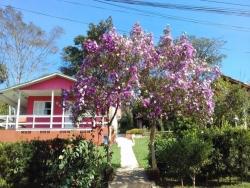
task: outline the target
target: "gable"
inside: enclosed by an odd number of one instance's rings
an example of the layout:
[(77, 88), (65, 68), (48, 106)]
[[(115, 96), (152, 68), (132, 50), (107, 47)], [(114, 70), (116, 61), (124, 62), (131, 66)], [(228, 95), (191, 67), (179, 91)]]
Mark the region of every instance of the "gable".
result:
[(21, 87), (20, 90), (55, 90), (66, 89), (70, 89), (72, 86), (74, 82), (74, 81), (57, 75), (57, 76), (44, 80), (42, 80), (39, 82), (32, 84), (31, 84), (27, 86)]

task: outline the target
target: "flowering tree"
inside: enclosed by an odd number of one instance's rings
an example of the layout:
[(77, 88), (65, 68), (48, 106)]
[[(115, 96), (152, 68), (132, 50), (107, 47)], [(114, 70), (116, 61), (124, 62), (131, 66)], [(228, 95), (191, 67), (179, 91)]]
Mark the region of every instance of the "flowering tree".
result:
[(72, 91), (75, 101), (72, 108), (74, 120), (77, 121), (88, 111), (95, 113), (97, 112), (103, 115), (107, 114), (111, 107), (116, 109), (107, 126), (110, 127), (119, 107), (122, 103), (126, 104), (134, 99), (138, 100), (142, 105), (151, 123), (150, 146), (152, 157), (152, 168), (157, 169), (154, 146), (154, 141), (156, 126), (156, 121), (164, 117), (167, 118), (170, 112), (175, 112), (180, 115), (191, 114), (195, 114), (198, 120), (207, 120), (212, 113), (214, 105), (212, 99), (213, 93), (210, 86), (213, 80), (218, 74), (217, 69), (211, 68), (206, 63), (195, 60), (195, 50), (183, 35), (177, 44), (173, 43), (169, 30), (165, 30), (164, 36), (161, 39), (158, 46), (154, 45), (153, 39), (152, 35), (144, 32), (139, 24), (135, 24), (129, 37), (119, 35), (114, 29), (104, 34), (101, 38), (99, 43), (90, 40), (86, 40), (83, 46), (88, 53), (79, 71), (76, 76), (77, 80)]
[(205, 62), (203, 62), (195, 58), (195, 50), (184, 35), (181, 37), (178, 43), (174, 43), (170, 34), (169, 27), (164, 31), (164, 35), (160, 40), (159, 44), (156, 48), (158, 53), (158, 60), (153, 67), (145, 66), (145, 69), (140, 72), (144, 79), (140, 79), (141, 89), (141, 94), (140, 99), (146, 113), (151, 123), (150, 145), (152, 164), (152, 169), (157, 169), (157, 166), (155, 158), (154, 139), (155, 137), (156, 121), (163, 118), (168, 118), (168, 115), (173, 113), (179, 116), (191, 116), (195, 121), (200, 122), (209, 121), (214, 109), (213, 95), (213, 91), (211, 87), (211, 84), (215, 78), (219, 75), (218, 67), (211, 67)]
[[(119, 108), (123, 102), (123, 104), (130, 102), (133, 97), (134, 99), (139, 88), (138, 69), (138, 64), (145, 59), (147, 52), (143, 49), (150, 37), (146, 37), (140, 41), (137, 40), (137, 28), (134, 28), (130, 37), (121, 36), (114, 29), (104, 34), (101, 38), (99, 43), (91, 40), (86, 40), (82, 47), (89, 53), (82, 64), (80, 71), (76, 75), (77, 80), (71, 92), (76, 100), (75, 101), (72, 107), (73, 115), (75, 122), (79, 121), (87, 111), (93, 114), (98, 113), (104, 116), (108, 114), (111, 107), (116, 108), (108, 123), (108, 130)], [(152, 49), (148, 49), (153, 51), (153, 43), (151, 43)], [(108, 157), (109, 155), (109, 146), (108, 148)], [(67, 92), (65, 96), (69, 96)], [(108, 131), (109, 135), (110, 131)]]

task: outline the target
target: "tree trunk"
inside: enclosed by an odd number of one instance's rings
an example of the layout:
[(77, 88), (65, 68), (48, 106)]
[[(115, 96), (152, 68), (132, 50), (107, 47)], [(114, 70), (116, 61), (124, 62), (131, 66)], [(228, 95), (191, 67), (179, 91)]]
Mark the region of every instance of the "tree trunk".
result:
[(157, 163), (156, 161), (155, 148), (154, 144), (155, 140), (156, 124), (156, 121), (153, 121), (151, 126), (150, 137), (150, 143), (149, 143), (151, 154), (151, 164), (152, 170), (156, 170), (158, 171)]
[(110, 159), (110, 126), (111, 126), (114, 119), (117, 113), (119, 106), (119, 101), (117, 101), (117, 105), (114, 113), (112, 117), (108, 123), (108, 137), (107, 152), (107, 163), (109, 164), (111, 160)]
[(192, 178), (193, 187), (195, 188), (195, 175), (193, 175)]
[(184, 187), (184, 184), (182, 176), (181, 179), (181, 187)]
[[(110, 125), (112, 124), (108, 123), (108, 137), (107, 150), (107, 162), (109, 165), (110, 159), (110, 150), (109, 152), (110, 148), (110, 138), (109, 140), (110, 136)], [(111, 123), (112, 123), (112, 122), (111, 121)]]

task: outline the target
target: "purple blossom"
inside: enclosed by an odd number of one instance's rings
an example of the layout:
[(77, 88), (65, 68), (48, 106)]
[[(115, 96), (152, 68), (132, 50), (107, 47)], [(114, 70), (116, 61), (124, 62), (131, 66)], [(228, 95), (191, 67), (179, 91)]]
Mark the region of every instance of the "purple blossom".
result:
[(145, 108), (149, 107), (150, 103), (150, 98), (146, 98), (142, 100), (143, 105)]
[(96, 41), (93, 41), (89, 39), (85, 41), (84, 44), (84, 48), (90, 53), (95, 53), (98, 49), (98, 45)]
[(164, 31), (164, 35), (161, 38), (158, 46), (155, 46), (152, 35), (145, 32), (139, 24), (135, 24), (131, 32), (129, 37), (121, 36), (113, 29), (102, 36), (100, 42), (88, 40), (84, 42), (84, 48), (90, 53), (85, 58), (80, 70), (76, 76), (77, 80), (71, 92), (72, 96), (76, 97), (76, 101), (73, 105), (74, 119), (82, 114), (87, 110), (98, 111), (103, 114), (107, 113), (110, 107), (128, 103), (134, 100), (140, 100), (145, 114), (149, 118), (157, 119), (163, 116), (167, 117), (169, 112), (175, 112), (182, 115), (192, 115), (201, 119), (207, 119), (212, 115), (214, 107), (213, 96), (213, 92), (211, 86), (212, 83), (220, 74), (218, 67), (211, 68), (205, 63), (195, 59), (195, 49), (185, 36), (181, 37), (180, 42), (173, 43), (169, 27)]

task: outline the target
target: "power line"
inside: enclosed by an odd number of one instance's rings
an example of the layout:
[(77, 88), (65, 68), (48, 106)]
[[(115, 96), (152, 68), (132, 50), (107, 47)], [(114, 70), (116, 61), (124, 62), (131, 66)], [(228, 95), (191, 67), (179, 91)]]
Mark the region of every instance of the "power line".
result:
[(241, 4), (237, 3), (225, 2), (213, 0), (199, 0), (205, 2), (209, 2), (219, 4), (232, 5), (244, 7), (250, 7), (250, 4)]
[[(52, 18), (59, 19), (61, 20), (70, 22), (75, 23), (87, 25), (89, 25), (89, 23), (78, 20), (77, 20), (70, 18), (58, 16), (52, 15), (45, 13), (37, 11), (27, 9), (11, 6), (13, 8), (17, 10), (19, 10), (27, 12), (34, 14), (43, 16)], [(124, 33), (130, 33), (126, 31), (121, 29), (117, 29), (117, 31)], [(0, 3), (1, 6), (7, 7), (10, 5), (5, 5)], [(244, 53), (250, 53), (250, 50), (249, 52), (247, 51)], [(159, 39), (159, 37), (154, 37), (157, 38)], [(229, 50), (228, 48), (227, 50)]]
[(169, 19), (180, 21), (189, 22), (197, 24), (200, 24), (208, 26), (213, 26), (220, 27), (224, 28), (238, 31), (249, 32), (250, 30), (250, 28), (241, 26), (230, 25), (213, 22), (201, 20), (193, 19), (182, 17), (169, 15), (157, 13), (156, 12), (141, 10), (136, 8), (119, 5), (108, 2), (101, 0), (93, 0), (93, 1), (109, 5), (117, 7), (127, 9), (125, 10), (130, 10), (138, 12), (142, 12), (147, 14), (160, 17), (160, 18)]
[(221, 7), (216, 7), (200, 6), (188, 5), (184, 4), (170, 3), (164, 3), (149, 1), (131, 0), (106, 0), (104, 1), (113, 2), (127, 4), (133, 5), (144, 6), (159, 8), (173, 9), (189, 11), (200, 12), (213, 13), (227, 15), (231, 15), (247, 17), (249, 18), (250, 16), (250, 12), (247, 10), (236, 9), (232, 9)]
[[(129, 10), (141, 12), (145, 13), (147, 14), (139, 14), (142, 15), (148, 16), (152, 15), (161, 16), (163, 15), (156, 14), (153, 12), (145, 11), (138, 9), (124, 6), (120, 5), (112, 4), (113, 3), (104, 2), (101, 0), (92, 0), (94, 1), (105, 4), (114, 6), (119, 8), (123, 8), (127, 10)], [(86, 4), (74, 1), (64, 0), (56, 0), (59, 1), (66, 3), (72, 4), (78, 6), (87, 6), (100, 9), (105, 10), (117, 11), (126, 13), (130, 13), (131, 12), (125, 11), (125, 12), (121, 10), (108, 9), (103, 7), (90, 5), (88, 4)], [(234, 26), (226, 25), (226, 26), (242, 28), (246, 29), (250, 29), (250, 28), (246, 28), (239, 26)], [(231, 49), (223, 48), (224, 50), (231, 51)], [(154, 38), (160, 39), (160, 37), (156, 37)], [(222, 24), (217, 23), (215, 24), (219, 24), (217, 26)], [(246, 53), (250, 53), (250, 52), (244, 52)], [(185, 21), (187, 20), (182, 20)], [(128, 33), (127, 31), (126, 33)]]
[[(238, 26), (233, 26), (224, 24), (208, 22), (206, 21), (202, 21), (191, 19), (184, 18), (180, 17), (170, 16), (165, 15), (157, 14), (153, 12), (145, 11), (143, 11), (139, 9), (126, 7), (119, 5), (113, 5), (113, 4), (97, 0), (93, 0), (101, 3), (105, 3), (110, 5), (117, 6), (121, 8), (124, 8), (135, 11), (139, 11), (140, 13), (144, 13), (143, 15), (147, 16), (154, 15), (159, 16), (163, 18), (173, 19), (176, 20), (190, 22), (195, 23), (208, 25), (209, 24), (215, 26), (220, 26), (226, 28), (230, 28), (233, 30), (246, 32), (250, 32), (250, 28)], [(18, 7), (12, 7), (18, 10), (24, 11), (44, 16), (58, 19), (66, 21), (80, 24), (89, 25), (89, 23), (74, 19), (65, 17), (57, 16), (49, 14), (42, 12), (22, 8)], [(82, 3), (65, 0), (57, 0), (77, 5), (86, 6), (86, 4), (82, 4)], [(119, 31), (124, 33), (128, 33), (127, 31), (120, 29), (116, 29)], [(91, 6), (97, 8), (106, 9), (101, 7), (96, 6)], [(6, 7), (8, 5), (1, 4)]]
[[(42, 12), (32, 10), (28, 9), (21, 8), (12, 6), (11, 7), (17, 10), (28, 12), (34, 14), (43, 16), (52, 18), (59, 19), (61, 20), (70, 22), (75, 23), (86, 25), (89, 25), (89, 23), (74, 19), (65, 17), (57, 16), (49, 14)], [(117, 29), (117, 31), (124, 33), (129, 33), (126, 31), (121, 29)], [(7, 7), (10, 5), (5, 5), (1, 3), (0, 4), (2, 6)]]
[[(128, 11), (124, 10), (119, 10), (115, 9), (105, 8), (98, 6), (87, 4), (75, 1), (63, 0), (55, 0), (57, 1), (73, 5), (78, 6), (86, 7), (86, 6), (99, 9), (105, 10), (109, 10), (114, 12), (125, 13), (129, 13)], [(149, 16), (151, 15), (142, 14), (141, 15), (145, 16)]]
[(166, 19), (170, 19), (180, 21), (188, 22), (198, 24), (220, 27), (222, 28), (229, 29), (233, 30), (246, 32), (250, 32), (250, 28), (240, 26), (230, 25), (218, 23), (207, 21), (192, 19), (181, 17), (174, 16), (170, 15), (165, 15), (158, 13), (154, 13), (156, 12), (142, 10), (135, 8), (119, 5), (108, 2), (107, 2), (100, 0), (93, 0), (93, 1), (104, 4), (120, 8), (125, 9), (125, 11), (123, 10), (112, 9), (83, 3), (75, 1), (63, 0), (57, 0), (57, 1), (70, 4), (77, 6), (81, 6), (85, 7), (87, 6), (104, 10), (109, 10), (117, 12), (129, 13), (131, 13), (126, 10), (135, 11), (139, 15), (150, 17), (155, 16)]

